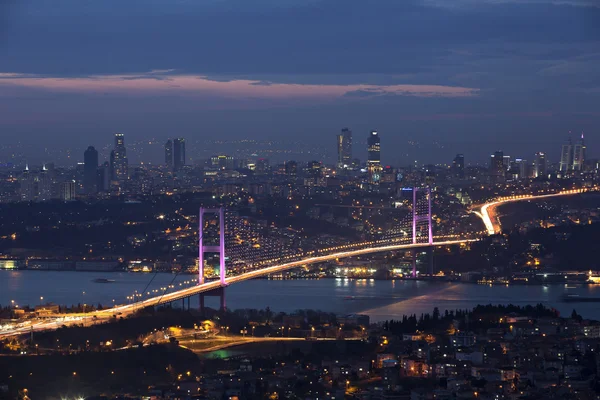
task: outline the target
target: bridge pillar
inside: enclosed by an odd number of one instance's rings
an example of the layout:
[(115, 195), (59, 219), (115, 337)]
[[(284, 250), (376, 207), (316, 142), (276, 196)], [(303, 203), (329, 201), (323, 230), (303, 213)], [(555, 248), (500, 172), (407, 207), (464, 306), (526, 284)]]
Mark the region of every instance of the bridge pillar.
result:
[[(225, 248), (225, 210), (223, 207), (216, 209), (209, 209), (201, 207), (199, 211), (199, 284), (204, 284), (204, 252), (215, 252), (219, 253), (219, 263), (220, 265), (219, 269), (220, 281), (222, 285), (226, 285)], [(204, 246), (204, 213), (218, 213), (219, 217), (219, 246)]]
[(203, 315), (205, 311), (205, 297), (219, 297), (220, 310), (225, 312), (226, 308), (226, 304), (225, 289), (226, 288), (223, 287), (206, 292), (199, 294), (199, 301), (200, 311)]
[(434, 272), (434, 248), (432, 247), (428, 247), (427, 250), (428, 254), (429, 272), (430, 276), (433, 276)]
[(414, 249), (414, 247), (411, 251), (412, 257), (412, 278), (416, 278), (417, 276), (416, 270), (417, 256), (417, 249)]

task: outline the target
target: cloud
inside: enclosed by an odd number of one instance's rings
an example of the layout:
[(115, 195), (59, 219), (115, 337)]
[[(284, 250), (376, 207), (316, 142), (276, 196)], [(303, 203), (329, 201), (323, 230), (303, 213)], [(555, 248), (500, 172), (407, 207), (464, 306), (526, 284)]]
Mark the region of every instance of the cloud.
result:
[(479, 90), (475, 88), (421, 84), (370, 85), (358, 83), (345, 85), (333, 84), (312, 84), (278, 83), (244, 79), (222, 81), (211, 79), (201, 75), (176, 75), (167, 70), (160, 72), (154, 70), (149, 73), (113, 75), (96, 75), (85, 77), (55, 77), (8, 73), (0, 74), (0, 85), (7, 85), (56, 92), (99, 93), (112, 93), (132, 95), (144, 95), (150, 93), (157, 95), (168, 95), (173, 94), (195, 96), (231, 98), (236, 99), (285, 99), (361, 97), (365, 94), (374, 95), (391, 95), (425, 97), (457, 97), (476, 96)]
[(423, 0), (424, 4), (431, 6), (446, 8), (465, 7), (470, 7), (490, 5), (515, 4), (524, 5), (522, 4), (543, 5), (570, 6), (579, 7), (593, 7), (600, 8), (600, 1), (596, 0)]

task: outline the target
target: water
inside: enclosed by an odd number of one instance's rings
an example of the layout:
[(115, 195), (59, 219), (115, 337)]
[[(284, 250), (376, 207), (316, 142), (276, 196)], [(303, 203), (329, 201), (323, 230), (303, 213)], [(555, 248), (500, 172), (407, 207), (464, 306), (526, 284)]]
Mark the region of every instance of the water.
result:
[[(405, 314), (418, 314), (430, 312), (437, 306), (441, 311), (456, 309), (469, 309), (479, 304), (509, 304), (524, 305), (541, 303), (556, 308), (563, 315), (569, 315), (574, 308), (584, 317), (600, 320), (600, 308), (597, 303), (564, 303), (559, 300), (566, 292), (591, 297), (600, 297), (600, 285), (568, 285), (560, 284), (543, 286), (503, 285), (486, 286), (473, 284), (418, 281), (392, 281), (329, 279), (316, 280), (254, 280), (232, 285), (226, 292), (227, 307), (232, 309), (247, 308), (263, 309), (269, 306), (273, 311), (292, 312), (299, 309), (313, 309), (336, 313), (364, 313), (370, 315), (373, 322), (399, 317)], [(9, 305), (13, 299), (17, 305), (37, 305), (41, 301), (64, 305), (79, 304), (100, 304), (107, 305), (127, 303), (127, 296), (144, 291), (150, 281), (154, 277), (146, 292), (157, 296), (162, 288), (172, 284), (176, 288), (193, 285), (194, 275), (177, 276), (169, 274), (109, 273), (40, 271), (0, 271), (0, 305)], [(206, 306), (218, 308), (218, 298), (207, 298)], [(92, 281), (99, 278), (114, 279), (115, 283), (96, 283)], [(197, 298), (191, 298), (191, 305), (197, 305)]]

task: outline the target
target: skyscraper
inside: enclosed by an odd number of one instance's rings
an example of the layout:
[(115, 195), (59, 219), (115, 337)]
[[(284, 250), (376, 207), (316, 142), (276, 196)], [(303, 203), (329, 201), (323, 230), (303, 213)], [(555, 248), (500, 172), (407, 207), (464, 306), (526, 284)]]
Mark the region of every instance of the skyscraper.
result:
[(490, 183), (499, 183), (504, 182), (505, 178), (504, 155), (502, 151), (496, 151), (490, 157), (490, 165), (489, 169), (490, 177)]
[(98, 192), (106, 192), (110, 190), (110, 183), (112, 179), (111, 174), (111, 170), (109, 162), (105, 161), (102, 165), (98, 167), (96, 179)]
[(580, 140), (573, 147), (573, 158), (572, 171), (581, 171), (584, 169), (584, 165), (586, 156), (586, 148), (584, 140), (584, 135), (582, 131)]
[(464, 178), (464, 155), (462, 154), (457, 154), (454, 159), (453, 161), (452, 168), (452, 172), (454, 176), (460, 178)]
[(98, 157), (98, 152), (93, 146), (89, 146), (84, 153), (84, 165), (83, 184), (84, 192), (87, 194), (93, 194), (98, 191), (97, 184)]
[(181, 138), (176, 138), (173, 142), (173, 167), (175, 171), (180, 170), (186, 163), (185, 143), (185, 139)]
[(61, 183), (60, 188), (60, 197), (62, 201), (70, 201), (74, 200), (76, 196), (75, 191), (75, 181), (71, 180), (64, 182)]
[(380, 138), (377, 131), (371, 131), (368, 137), (367, 142), (368, 159), (367, 160), (367, 169), (369, 176), (369, 180), (371, 184), (379, 184), (381, 178), (382, 170), (380, 154), (381, 147), (380, 146)]
[(124, 143), (124, 134), (120, 133), (115, 133), (115, 145), (111, 158), (112, 163), (111, 164), (115, 181), (116, 180), (122, 182), (128, 180), (128, 162), (125, 144)]
[(548, 177), (547, 168), (547, 163), (546, 156), (544, 152), (537, 152), (535, 155), (534, 168), (533, 177), (536, 178), (540, 178), (544, 179)]
[(380, 151), (380, 138), (377, 131), (372, 131), (369, 135), (367, 140), (368, 160), (368, 165), (375, 164), (381, 164)]
[(169, 139), (165, 144), (165, 165), (170, 168), (173, 168), (173, 143), (171, 139)]
[(568, 173), (572, 170), (573, 162), (573, 148), (572, 141), (570, 135), (567, 143), (562, 145), (561, 150), (561, 155), (559, 167), (559, 171), (564, 174)]
[(348, 168), (352, 162), (352, 131), (347, 128), (343, 128), (340, 134), (337, 135), (337, 150), (338, 154), (337, 167), (340, 169), (344, 168)]

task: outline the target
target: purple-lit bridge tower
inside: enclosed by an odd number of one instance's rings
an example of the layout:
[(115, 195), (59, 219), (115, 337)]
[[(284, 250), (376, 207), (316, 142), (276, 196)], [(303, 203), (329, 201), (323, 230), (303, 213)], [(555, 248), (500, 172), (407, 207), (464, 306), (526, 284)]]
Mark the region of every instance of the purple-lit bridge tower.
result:
[[(423, 188), (413, 187), (412, 216), (412, 244), (426, 243), (433, 246), (432, 211), (432, 196), (430, 188)], [(412, 270), (412, 276), (416, 279), (417, 273), (416, 268), (417, 250), (413, 248), (412, 253), (413, 257)], [(433, 256), (432, 247), (428, 247), (429, 259), (429, 273), (433, 275)], [(422, 236), (417, 234), (422, 232)], [(424, 196), (419, 197), (420, 193)]]
[[(200, 285), (205, 283), (204, 268), (205, 253), (219, 253), (219, 275), (221, 286), (219, 289), (200, 294), (200, 309), (204, 312), (204, 296), (220, 296), (220, 301), (221, 309), (225, 310), (225, 292), (224, 288), (226, 285), (225, 247), (225, 209), (222, 207), (213, 209), (200, 207), (199, 212), (199, 269), (198, 282)], [(217, 215), (219, 222), (219, 245), (205, 245), (205, 223), (206, 221), (205, 214)]]

